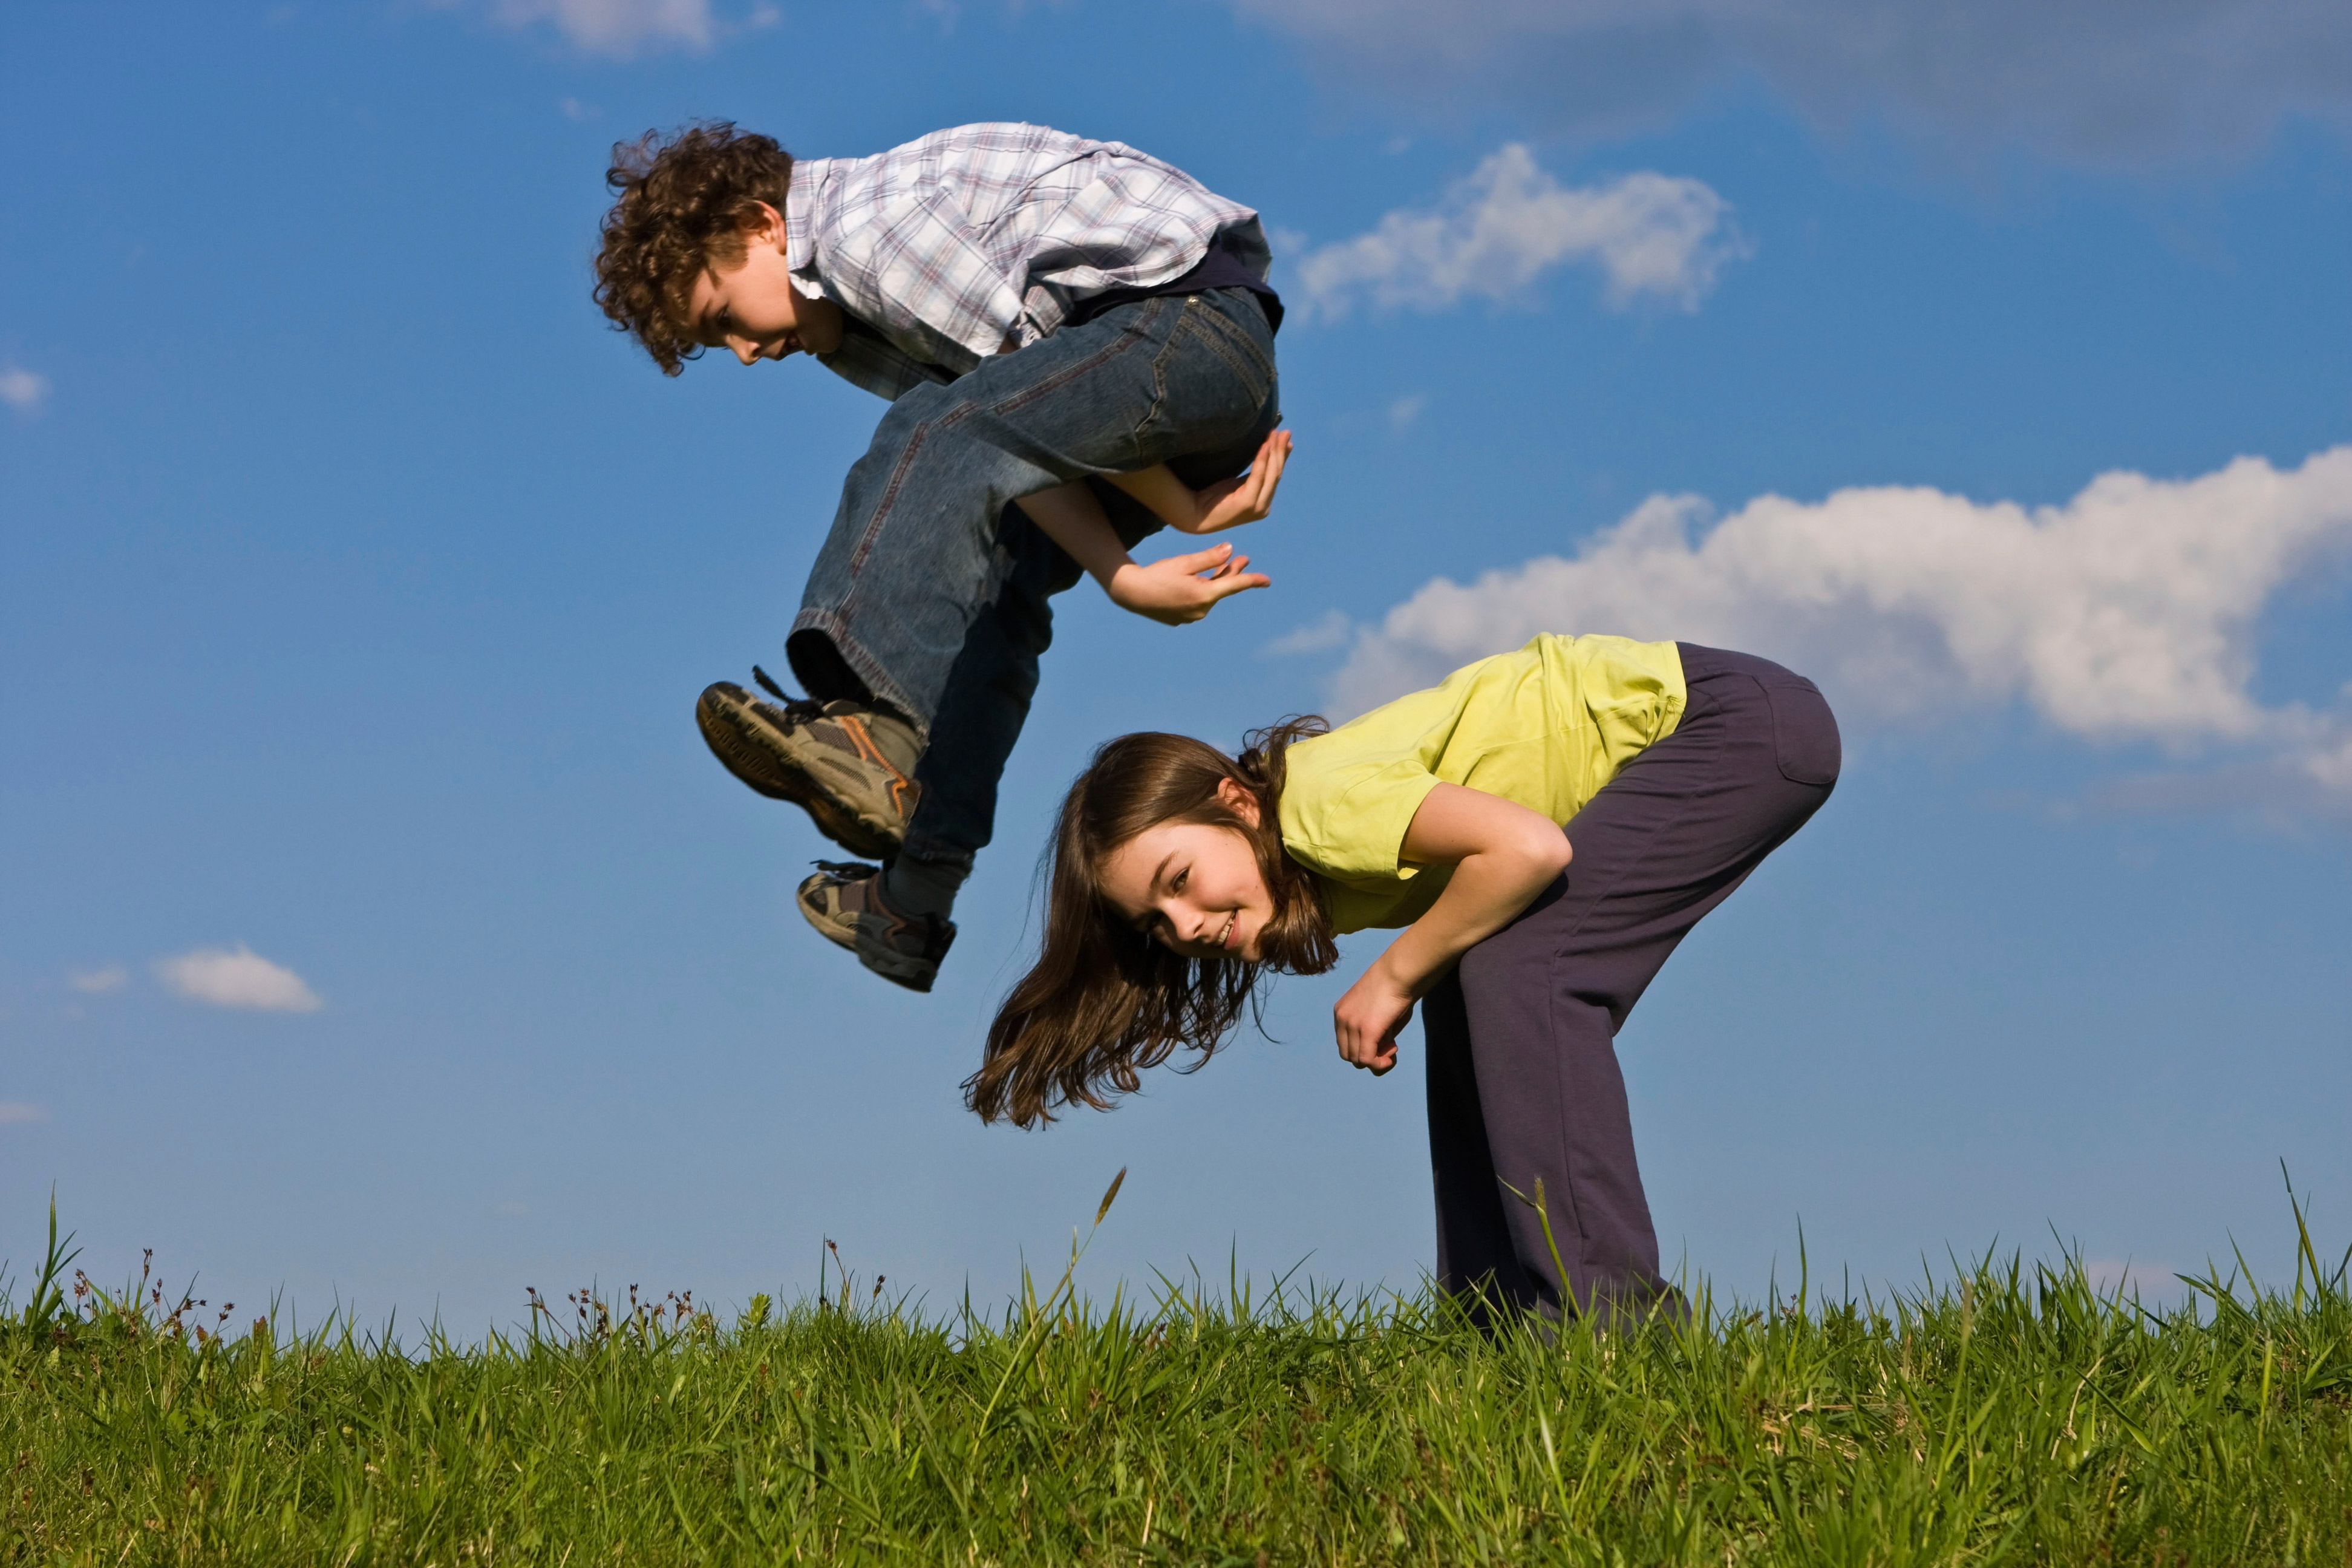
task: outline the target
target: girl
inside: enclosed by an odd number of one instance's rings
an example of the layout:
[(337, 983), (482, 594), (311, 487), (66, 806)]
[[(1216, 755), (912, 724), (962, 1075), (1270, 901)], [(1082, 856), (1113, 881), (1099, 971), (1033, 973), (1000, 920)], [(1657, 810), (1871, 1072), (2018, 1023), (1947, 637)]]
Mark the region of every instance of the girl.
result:
[(1050, 850), (1049, 905), (1041, 955), (1000, 1009), (966, 1100), (980, 1116), (1031, 1125), (1072, 1101), (1101, 1108), (1181, 1046), (1206, 1058), (1233, 1029), (1267, 972), (1320, 973), (1338, 962), (1333, 936), (1370, 927), (1403, 929), (1334, 1007), (1339, 1054), (1356, 1068), (1385, 1074), (1416, 1004), (1423, 1014), (1439, 1281), (1486, 1322), (1487, 1303), (1607, 1319), (1674, 1295), (1659, 1273), (1657, 1244), (1638, 1174), (1613, 1036), (1678, 942), (1829, 797), (1842, 758), (1835, 720), (1813, 684), (1764, 659), (1687, 644), (1541, 635), (1339, 728), (1300, 718), (1254, 735), (1238, 761), (1196, 740), (1146, 732), (1108, 742), (1069, 790)]

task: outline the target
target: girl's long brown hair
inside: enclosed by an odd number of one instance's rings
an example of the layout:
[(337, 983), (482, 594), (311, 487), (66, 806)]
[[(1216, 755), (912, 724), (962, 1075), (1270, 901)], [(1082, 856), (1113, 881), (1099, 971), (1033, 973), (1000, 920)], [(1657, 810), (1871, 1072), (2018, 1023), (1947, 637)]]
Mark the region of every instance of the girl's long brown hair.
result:
[[(1067, 792), (1047, 851), (1045, 931), (1037, 962), (1008, 994), (991, 1027), (982, 1068), (963, 1085), (968, 1105), (986, 1121), (1006, 1117), (1024, 1128), (1053, 1118), (1055, 1108), (1076, 1103), (1108, 1110), (1111, 1096), (1138, 1089), (1140, 1070), (1161, 1064), (1180, 1046), (1199, 1053), (1183, 1071), (1203, 1064), (1255, 1002), (1267, 972), (1311, 973), (1330, 969), (1339, 956), (1312, 874), (1284, 853), (1277, 819), (1287, 746), (1329, 729), (1320, 717), (1302, 715), (1247, 736), (1239, 760), (1189, 737), (1154, 732), (1132, 733), (1104, 744)], [(1112, 852), (1154, 826), (1170, 821), (1213, 825), (1239, 833), (1251, 843), (1273, 901), (1273, 914), (1260, 938), (1261, 961), (1185, 958), (1132, 929), (1110, 906), (1101, 889), (1101, 868)], [(1218, 785), (1231, 778), (1258, 802), (1255, 828), (1218, 798)]]

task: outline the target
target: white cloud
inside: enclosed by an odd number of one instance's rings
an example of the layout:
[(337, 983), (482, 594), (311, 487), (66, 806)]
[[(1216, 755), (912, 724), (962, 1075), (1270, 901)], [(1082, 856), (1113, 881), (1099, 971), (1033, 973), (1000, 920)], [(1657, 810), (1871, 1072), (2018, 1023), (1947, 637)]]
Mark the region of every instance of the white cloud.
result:
[(1401, 432), (1414, 424), (1430, 401), (1425, 395), (1413, 394), (1400, 397), (1392, 402), (1388, 410), (1388, 420), (1392, 430)]
[(2284, 116), (2302, 112), (2352, 123), (2352, 9), (2338, 0), (2218, 0), (2152, 5), (2141, 0), (1472, 0), (1440, 7), (1414, 0), (1231, 0), (1236, 10), (1299, 36), (1316, 67), (1374, 84), (1388, 101), (1416, 99), (1443, 113), (1505, 102), (1575, 131), (1609, 131), (1657, 122), (1704, 92), (1759, 76), (1816, 123), (1837, 128), (1876, 118), (1962, 155), (1998, 146), (2024, 146), (2073, 163), (2125, 167), (2209, 163), (2257, 147)]
[(128, 981), (128, 973), (121, 964), (109, 964), (94, 970), (69, 972), (67, 982), (74, 990), (89, 994), (103, 994), (121, 988)]
[(1329, 319), (1344, 316), (1357, 302), (1435, 310), (1473, 293), (1501, 301), (1523, 295), (1542, 272), (1571, 261), (1595, 261), (1606, 275), (1608, 299), (1617, 306), (1648, 294), (1694, 310), (1726, 261), (1747, 253), (1747, 245), (1728, 221), (1729, 205), (1703, 182), (1642, 171), (1594, 186), (1565, 188), (1539, 167), (1525, 144), (1509, 143), (1489, 156), (1431, 208), (1393, 210), (1371, 232), (1308, 251), (1296, 265), (1302, 304)]
[(24, 1124), (47, 1120), (47, 1112), (42, 1108), (20, 1101), (0, 1100), (0, 1125)]
[(678, 47), (707, 48), (719, 29), (707, 0), (490, 0), (488, 9), (494, 21), (517, 28), (551, 25), (571, 43), (588, 52), (627, 58), (648, 47)]
[[(2319, 820), (2352, 821), (2352, 779), (2343, 764), (2352, 750), (2352, 738), (2335, 739), (2324, 734), (2308, 745), (2289, 745), (2272, 753), (2198, 769), (2144, 772), (2098, 782), (2086, 790), (2082, 804), (2098, 810), (2133, 814), (2196, 815), (2217, 813), (2244, 815), (2283, 829), (2297, 828)], [(2352, 736), (2352, 726), (2337, 725), (2338, 736)]]
[(2258, 618), (2274, 594), (2326, 553), (2352, 548), (2352, 447), (2337, 447), (2284, 472), (2253, 458), (2187, 480), (2108, 472), (2061, 507), (1979, 502), (1928, 488), (1845, 489), (1813, 504), (1762, 496), (1706, 530), (1708, 508), (1693, 497), (1654, 496), (1570, 557), (1543, 557), (1462, 584), (1437, 578), (1358, 634), (1333, 691), (1338, 708), (1355, 712), (1540, 631), (1601, 631), (1734, 647), (1775, 658), (1821, 680), (1850, 724), (2023, 700), (2053, 729), (2097, 741), (2152, 740), (2180, 752), (2213, 743), (2257, 746), (2315, 788), (2352, 790), (2352, 716), (2261, 704), (2252, 691)]
[(1321, 617), (1266, 643), (1260, 651), (1263, 656), (1284, 657), (1325, 652), (1346, 645), (1356, 627), (1351, 618), (1335, 607), (1327, 611)]
[(0, 400), (21, 413), (28, 414), (37, 412), (46, 401), (51, 386), (47, 378), (36, 373), (11, 363), (0, 368)]
[(167, 987), (187, 999), (222, 1007), (306, 1013), (319, 1008), (322, 1002), (295, 973), (254, 953), (241, 942), (234, 952), (219, 949), (201, 949), (157, 962), (156, 973)]

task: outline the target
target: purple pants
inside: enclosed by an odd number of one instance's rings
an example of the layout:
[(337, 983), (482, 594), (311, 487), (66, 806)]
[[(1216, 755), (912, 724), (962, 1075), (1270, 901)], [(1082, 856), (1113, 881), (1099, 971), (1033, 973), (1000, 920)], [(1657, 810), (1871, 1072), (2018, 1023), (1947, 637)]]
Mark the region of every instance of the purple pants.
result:
[[(1841, 766), (1840, 733), (1828, 706), (1813, 684), (1760, 658), (1680, 644), (1690, 703), (1676, 731), (1635, 757), (1564, 826), (1574, 853), (1569, 870), (1508, 926), (1474, 947), (1423, 1004), (1440, 1288), (1463, 1297), (1482, 1323), (1492, 1306), (1599, 1317), (1682, 1306), (1660, 1274), (1657, 1241), (1639, 1175), (1614, 1035), (1681, 939), (1828, 799)], [(1531, 1202), (1541, 1181), (1552, 1244)]]

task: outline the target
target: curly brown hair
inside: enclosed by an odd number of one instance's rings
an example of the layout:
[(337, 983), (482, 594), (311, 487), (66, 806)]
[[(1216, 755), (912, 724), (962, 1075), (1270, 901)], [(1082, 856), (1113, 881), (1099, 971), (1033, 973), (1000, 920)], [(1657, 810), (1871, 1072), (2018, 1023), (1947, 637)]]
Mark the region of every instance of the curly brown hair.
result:
[(634, 335), (667, 375), (675, 376), (702, 347), (688, 310), (696, 279), (709, 266), (738, 264), (747, 252), (746, 229), (757, 226), (757, 205), (784, 209), (793, 160), (772, 137), (740, 131), (729, 121), (693, 124), (668, 137), (652, 130), (635, 142), (616, 143), (605, 182), (618, 198), (602, 221), (593, 299), (617, 329)]
[[(1148, 731), (1106, 742), (1069, 789), (1049, 845), (1045, 935), (1036, 963), (1005, 998), (989, 1031), (983, 1065), (963, 1086), (968, 1106), (988, 1122), (1005, 1117), (1024, 1127), (1052, 1121), (1055, 1108), (1076, 1103), (1108, 1110), (1110, 1095), (1137, 1090), (1139, 1070), (1160, 1065), (1181, 1046), (1199, 1054), (1182, 1071), (1202, 1066), (1255, 1003), (1269, 973), (1317, 973), (1333, 967), (1339, 953), (1314, 876), (1284, 851), (1278, 820), (1287, 746), (1329, 728), (1318, 716), (1298, 716), (1246, 736), (1238, 760), (1192, 738)], [(1275, 907), (1261, 938), (1262, 961), (1185, 958), (1137, 931), (1113, 911), (1101, 889), (1102, 867), (1118, 847), (1168, 820), (1208, 824), (1237, 832), (1251, 844)], [(1217, 789), (1227, 779), (1247, 790), (1259, 805), (1255, 826), (1225, 805)]]

